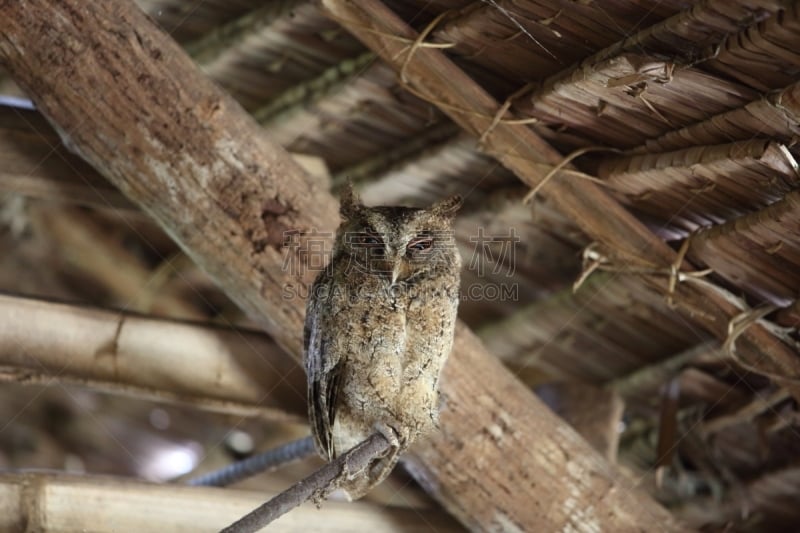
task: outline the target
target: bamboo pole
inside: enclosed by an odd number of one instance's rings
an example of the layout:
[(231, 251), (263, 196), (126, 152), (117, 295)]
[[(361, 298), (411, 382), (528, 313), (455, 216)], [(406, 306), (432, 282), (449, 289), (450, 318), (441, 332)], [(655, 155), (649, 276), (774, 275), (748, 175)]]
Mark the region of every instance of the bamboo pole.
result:
[[(70, 145), (159, 222), (197, 263), (207, 270), (245, 311), (258, 320), (279, 343), (294, 355), (300, 355), (304, 306), (302, 290), (315, 272), (285, 268), (287, 259), (301, 261), (310, 244), (330, 245), (330, 236), (310, 234), (312, 229), (330, 231), (337, 224), (333, 197), (314, 186), (281, 147), (276, 146), (246, 113), (200, 73), (183, 51), (129, 1), (116, 0), (88, 5), (78, 0), (0, 1), (0, 59)], [(618, 531), (635, 531), (643, 524), (657, 524), (666, 531), (679, 529), (669, 514), (648, 497), (634, 489), (573, 430), (553, 414), (492, 356), (467, 328), (459, 324), (453, 354), (441, 380), (444, 406), (439, 431), (417, 447), (412, 469), (418, 479), (464, 523), (474, 528), (545, 530), (594, 528)], [(286, 231), (299, 232), (300, 246), (283, 246)]]
[[(216, 532), (260, 503), (266, 495), (262, 492), (240, 490), (147, 483), (97, 476), (77, 476), (42, 473), (5, 474), (0, 475), (0, 530), (10, 533), (40, 531), (67, 533), (96, 533), (112, 531), (116, 533), (169, 532)], [(460, 531), (458, 525), (441, 511), (393, 508), (362, 503), (328, 502), (323, 515), (313, 504), (303, 505), (274, 523), (269, 531), (284, 532), (307, 532), (309, 523), (315, 524), (313, 530), (322, 532), (365, 531), (377, 532), (418, 531), (432, 528), (437, 531)]]
[(190, 405), (221, 412), (254, 415), (281, 420), (303, 420), (305, 387), (303, 371), (262, 333), (161, 319), (155, 319), (124, 312), (103, 310), (0, 294), (0, 380), (33, 383), (48, 381), (54, 377), (101, 390)]

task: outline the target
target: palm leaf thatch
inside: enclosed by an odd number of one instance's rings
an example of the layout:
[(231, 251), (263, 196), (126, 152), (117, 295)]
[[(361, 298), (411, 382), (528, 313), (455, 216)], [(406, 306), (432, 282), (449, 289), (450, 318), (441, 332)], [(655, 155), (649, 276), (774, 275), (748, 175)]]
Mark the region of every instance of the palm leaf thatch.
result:
[[(0, 184), (0, 470), (47, 468), (67, 473), (4, 473), (0, 478), (0, 522), (5, 530), (104, 530), (111, 519), (119, 530), (220, 528), (264, 497), (245, 490), (276, 492), (320, 463), (309, 460), (224, 490), (164, 487), (101, 475), (176, 481), (304, 434), (304, 377), (297, 363), (307, 273), (292, 270), (312, 245), (327, 246), (336, 220), (333, 196), (350, 180), (369, 203), (422, 205), (456, 192), (466, 198), (455, 236), (464, 259), (461, 319), (454, 355), (444, 375), (442, 427), (363, 503), (298, 509), (282, 528), (326, 529), (627, 530), (656, 528), (752, 531), (788, 530), (799, 524), (800, 378), (800, 208), (797, 140), (800, 126), (800, 2), (790, 0), (651, 0), (219, 1), (136, 0), (146, 19), (126, 0), (102, 4), (32, 0), (0, 7)], [(320, 237), (295, 243), (296, 228), (319, 228)], [(75, 512), (83, 497), (100, 503), (96, 512)]]

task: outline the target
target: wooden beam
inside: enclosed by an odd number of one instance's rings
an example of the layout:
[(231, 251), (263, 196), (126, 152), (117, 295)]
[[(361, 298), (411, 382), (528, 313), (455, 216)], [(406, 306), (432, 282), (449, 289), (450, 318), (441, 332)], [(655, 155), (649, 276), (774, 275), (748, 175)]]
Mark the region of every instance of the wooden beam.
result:
[[(503, 120), (492, 126), (500, 105), (441, 51), (434, 48), (412, 46), (418, 34), (378, 0), (366, 0), (357, 4), (346, 0), (320, 0), (328, 15), (339, 22), (404, 76), (407, 87), (436, 105), (466, 131), (484, 138), (483, 148), (531, 187), (538, 187), (544, 178), (563, 158), (530, 128), (511, 119), (519, 118), (507, 112)], [(669, 270), (677, 260), (677, 254), (616, 201), (592, 182), (565, 175), (557, 175), (541, 189), (556, 207), (603, 247), (613, 265), (620, 269), (641, 268), (661, 274), (644, 276), (645, 282), (666, 295), (669, 289)], [(745, 311), (743, 305), (728, 292), (708, 282), (677, 283), (673, 297), (677, 310), (722, 340), (729, 336), (729, 320)], [(755, 323), (739, 336), (736, 345), (737, 353), (753, 367), (763, 369), (764, 374), (788, 376), (785, 385), (800, 399), (800, 387), (789, 381), (800, 379), (800, 359), (795, 348), (781, 341), (763, 323)], [(692, 265), (684, 260), (682, 269), (692, 269)]]
[(509, 373), (498, 359), (487, 356), (476, 337), (464, 325), (459, 325), (452, 356), (443, 376), (441, 431), (415, 447), (405, 463), (412, 475), (452, 513), (472, 530), (536, 531), (579, 530), (589, 527), (612, 531), (636, 531), (657, 519), (664, 532), (682, 530), (667, 512), (625, 478), (569, 426), (558, 420), (555, 414), (532, 397), (529, 390)]
[[(323, 0), (322, 4), (331, 18), (338, 21), (397, 70), (403, 69), (408, 85), (438, 107), (465, 130), (479, 136), (488, 131), (500, 106), (494, 99), (439, 50), (423, 47), (415, 49), (413, 57), (406, 63), (411, 44), (417, 37), (416, 32), (378, 1), (372, 0), (357, 5), (343, 0)], [(592, 183), (563, 178), (552, 180), (545, 191), (572, 219), (580, 221), (591, 237), (605, 244), (620, 257), (639, 265), (666, 262), (671, 253), (670, 249), (640, 224), (627, 222), (633, 218)], [(486, 137), (483, 146), (485, 151), (496, 158), (530, 186), (536, 186), (547, 173), (564, 158), (527, 126), (506, 121), (497, 124)], [(622, 231), (629, 239), (619, 238)], [(648, 254), (649, 260), (642, 259)]]
[[(113, 531), (117, 533), (139, 533), (145, 531), (217, 531), (244, 514), (269, 496), (260, 491), (255, 491), (147, 483), (109, 477), (44, 473), (0, 474), (0, 531)], [(272, 524), (269, 531), (290, 532), (308, 530), (308, 525), (314, 523), (313, 530), (319, 532), (354, 530), (385, 533), (409, 530), (461, 531), (458, 525), (441, 511), (393, 508), (362, 503), (331, 502), (326, 504), (325, 520), (320, 520), (320, 511), (310, 502)]]
[(305, 380), (302, 370), (262, 333), (187, 322), (151, 318), (127, 312), (105, 310), (0, 294), (0, 380), (27, 383), (49, 382), (55, 379), (109, 392), (198, 407), (219, 412), (295, 421), (304, 419)]
[[(113, 0), (88, 5), (79, 0), (0, 1), (0, 60), (71, 145), (127, 195), (154, 217), (199, 265), (206, 269), (241, 307), (261, 323), (278, 342), (297, 357), (301, 352), (304, 305), (302, 293), (315, 272), (285, 267), (301, 262), (310, 244), (330, 246), (330, 235), (310, 234), (313, 228), (325, 233), (336, 225), (336, 203), (330, 195), (314, 186), (283, 149), (271, 142), (244, 110), (204, 77), (184, 52), (129, 1)], [(452, 357), (442, 377), (443, 410), (439, 430), (418, 446), (412, 471), (463, 522), (475, 528), (533, 530), (584, 529), (588, 523), (599, 529), (631, 531), (656, 522), (666, 530), (678, 529), (668, 512), (633, 488), (574, 431), (547, 409), (485, 349), (468, 329), (459, 325)], [(283, 246), (287, 230), (300, 234), (300, 246)]]
[[(299, 355), (304, 307), (303, 300), (279, 289), (307, 281), (315, 273), (282, 268), (285, 260), (301, 262), (299, 247), (283, 247), (287, 231), (331, 230), (337, 219), (335, 201), (314, 184), (284, 150), (273, 144), (242, 108), (203, 76), (181, 49), (130, 2), (118, 1), (90, 7), (35, 0), (24, 4), (0, 3), (6, 24), (0, 37), (0, 56), (10, 72), (37, 104), (37, 108), (54, 124), (64, 143), (72, 147), (163, 226), (197, 263), (219, 281), (246, 312), (261, 319), (280, 344)], [(92, 88), (109, 86), (103, 99), (86, 98)], [(49, 46), (62, 51), (48, 58), (44, 50)], [(36, 35), (43, 39), (37, 46), (31, 39)], [(91, 47), (89, 33), (99, 40)], [(24, 14), (39, 13), (35, 18)]]

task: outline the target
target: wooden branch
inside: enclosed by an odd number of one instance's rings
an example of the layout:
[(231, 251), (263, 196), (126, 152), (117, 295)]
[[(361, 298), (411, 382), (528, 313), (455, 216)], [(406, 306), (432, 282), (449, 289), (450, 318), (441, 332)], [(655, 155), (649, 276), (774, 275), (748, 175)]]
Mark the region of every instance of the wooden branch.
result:
[(390, 444), (382, 434), (376, 433), (346, 453), (336, 458), (305, 478), (222, 530), (222, 533), (252, 533), (266, 526), (289, 511), (312, 498), (322, 498), (331, 490), (336, 488), (334, 483), (338, 477), (356, 473), (366, 469), (371, 462), (387, 453), (390, 448)]
[(282, 354), (281, 350), (262, 333), (150, 318), (129, 313), (62, 304), (0, 294), (0, 379), (28, 383), (49, 382), (54, 378), (107, 391), (190, 405), (216, 411), (259, 416), (282, 420), (302, 420), (305, 387), (303, 370)]
[[(80, 0), (29, 0), (24, 3), (0, 1), (0, 57), (11, 74), (55, 125), (66, 141), (169, 231), (196, 263), (206, 269), (244, 310), (260, 322), (284, 348), (300, 356), (304, 307), (302, 292), (314, 274), (283, 267), (302, 260), (311, 229), (332, 230), (337, 221), (334, 198), (315, 187), (282, 149), (270, 142), (252, 119), (200, 73), (183, 51), (129, 1), (112, 0), (87, 6)], [(413, 462), (414, 475), (464, 523), (476, 528), (536, 530), (581, 529), (588, 523), (599, 529), (630, 531), (657, 522), (667, 531), (679, 528), (668, 513), (643, 494), (636, 491), (573, 430), (554, 415), (491, 355), (467, 328), (459, 324), (454, 349), (442, 379), (443, 410), (440, 430), (418, 446)], [(298, 247), (283, 246), (285, 231), (298, 231), (303, 240)], [(594, 210), (601, 221), (612, 215), (603, 203)], [(313, 244), (331, 245), (329, 235), (313, 235)], [(87, 98), (102, 87), (102, 98)]]
[[(93, 531), (113, 531), (117, 533), (140, 533), (148, 531), (182, 531), (205, 532), (217, 531), (261, 502), (265, 496), (264, 492), (204, 487), (191, 487), (172, 484), (155, 484), (105, 477), (31, 473), (15, 474), (5, 473), (0, 476), (0, 530), (7, 532), (38, 531), (42, 532)], [(355, 530), (385, 533), (411, 530), (422, 531), (431, 528), (441, 532), (462, 531), (443, 511), (395, 508), (362, 503), (328, 502), (323, 515), (312, 503), (302, 506), (272, 525), (269, 531), (284, 532), (308, 531), (309, 524), (314, 524), (313, 531), (330, 532)]]
[[(483, 148), (531, 187), (537, 187), (549, 171), (563, 160), (561, 156), (530, 128), (523, 124), (507, 121), (516, 118), (509, 113), (502, 116), (505, 120), (493, 125), (493, 118), (501, 106), (438, 49), (411, 46), (418, 34), (378, 0), (367, 0), (356, 3), (344, 0), (320, 0), (328, 15), (339, 22), (364, 43), (405, 76), (405, 80), (415, 93), (426, 97), (467, 131), (484, 138)], [(611, 260), (621, 266), (668, 270), (676, 260), (676, 253), (599, 187), (588, 181), (557, 175), (541, 189), (554, 205), (613, 256)], [(728, 292), (708, 283), (678, 283), (673, 298), (679, 311), (722, 340), (728, 338), (728, 322), (744, 310)], [(795, 349), (784, 343), (762, 324), (753, 324), (738, 338), (737, 351), (752, 367), (762, 368), (767, 375), (785, 375), (791, 380), (800, 379), (800, 360)], [(647, 284), (666, 294), (669, 289), (669, 279), (666, 275), (656, 276), (643, 277)], [(800, 385), (784, 383), (799, 399)], [(680, 267), (691, 270), (691, 265), (685, 260)]]

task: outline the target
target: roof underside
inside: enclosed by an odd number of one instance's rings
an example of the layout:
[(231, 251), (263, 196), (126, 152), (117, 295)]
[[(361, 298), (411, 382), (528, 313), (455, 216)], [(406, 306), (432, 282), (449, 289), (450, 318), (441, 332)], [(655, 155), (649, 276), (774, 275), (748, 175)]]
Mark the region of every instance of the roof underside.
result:
[[(736, 523), (740, 530), (764, 531), (800, 521), (800, 423), (796, 399), (783, 388), (798, 376), (781, 376), (738, 360), (734, 342), (723, 348), (669, 299), (641, 281), (649, 273), (606, 262), (577, 224), (554, 209), (544, 192), (525, 205), (526, 185), (481, 150), (479, 140), (461, 131), (438, 106), (407, 91), (396, 73), (309, 1), (138, 0), (139, 5), (189, 52), (206, 73), (229, 92), (289, 151), (323, 159), (333, 192), (351, 179), (367, 203), (423, 205), (457, 192), (467, 199), (456, 229), (465, 264), (460, 315), (481, 337), (488, 348), (531, 387), (578, 382), (612, 389), (626, 400), (617, 460), (657, 498), (694, 525)], [(509, 108), (563, 155), (585, 148), (573, 162), (577, 171), (558, 173), (553, 180), (593, 180), (684, 256), (697, 275), (680, 278), (683, 283), (707, 283), (728, 294), (749, 321), (755, 320), (752, 310), (763, 310), (776, 335), (795, 348), (800, 320), (800, 203), (797, 138), (800, 119), (800, 2), (772, 0), (416, 1), (385, 2), (420, 32), (446, 10), (425, 41), (440, 44), (451, 59), (500, 102), (512, 96)], [(135, 262), (145, 280), (171, 261), (177, 248), (87, 167), (66, 171), (47, 158), (51, 148), (30, 130), (40, 117), (6, 109), (0, 146), (18, 151), (0, 181), (5, 194), (5, 213), (13, 213), (21, 191), (44, 244), (19, 246), (17, 258), (2, 258), (0, 288), (112, 306), (124, 299), (130, 278), (67, 259), (81, 245), (91, 254), (111, 254)], [(54, 193), (23, 190), (5, 175), (23, 174), (63, 180), (56, 199), (82, 204), (83, 210), (47, 207)], [(195, 317), (212, 317), (230, 304), (207, 282), (202, 291), (217, 306), (196, 311)], [(87, 190), (88, 178), (123, 212), (124, 223)], [(67, 229), (105, 226), (104, 237), (85, 243)], [(154, 296), (143, 312), (187, 317)], [(0, 78), (0, 94), (23, 96), (8, 78)], [(190, 300), (175, 282), (165, 298)], [(10, 231), (1, 237), (4, 248), (24, 233)], [(35, 269), (45, 253), (48, 273)], [(137, 243), (141, 238), (157, 245), (155, 251)]]

